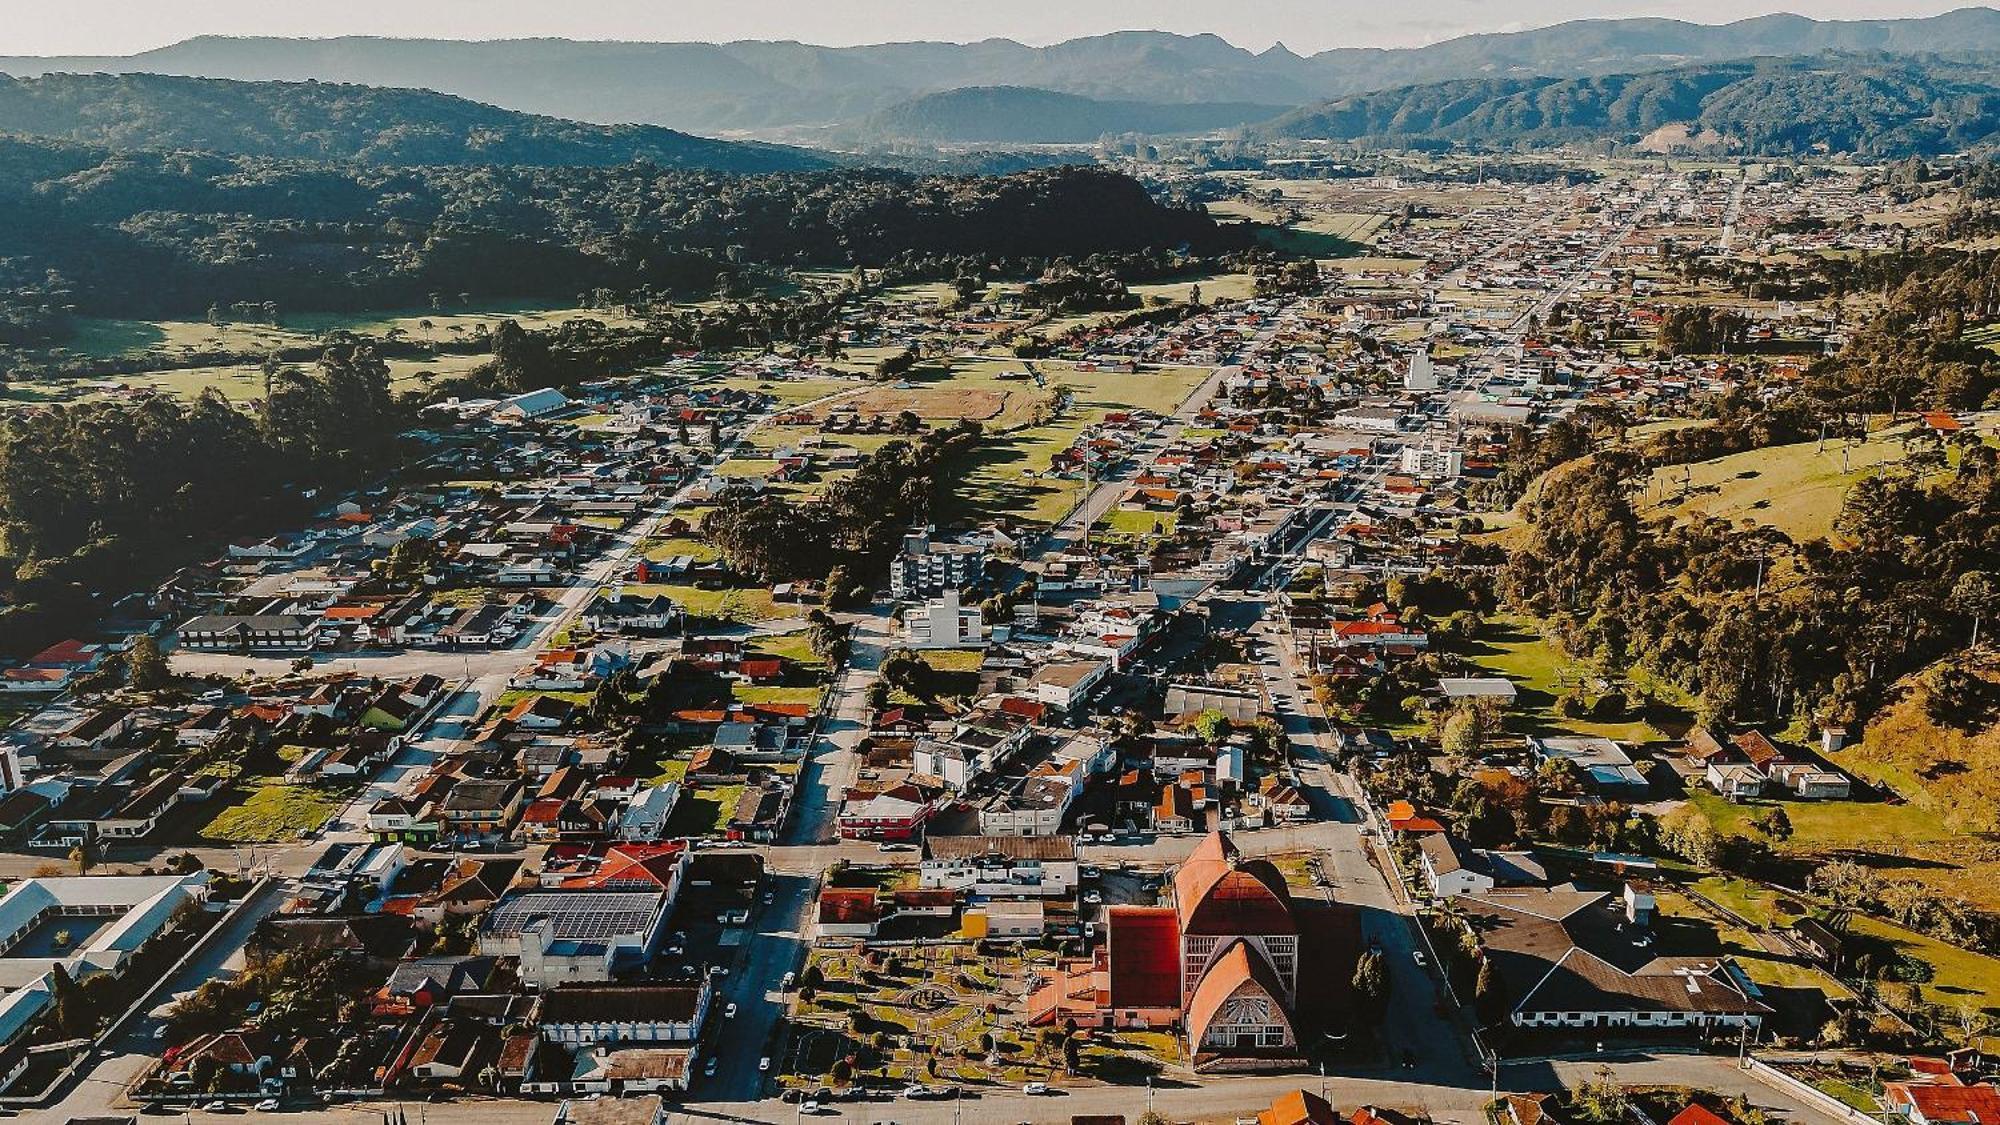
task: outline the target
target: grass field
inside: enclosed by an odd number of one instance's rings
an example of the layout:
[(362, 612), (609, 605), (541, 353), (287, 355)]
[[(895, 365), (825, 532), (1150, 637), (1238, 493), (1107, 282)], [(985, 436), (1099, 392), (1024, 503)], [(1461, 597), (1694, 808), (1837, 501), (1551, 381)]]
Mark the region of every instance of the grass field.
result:
[(1445, 649), (1457, 653), (1486, 674), (1503, 677), (1513, 682), (1518, 691), (1513, 724), (1529, 731), (1559, 731), (1602, 736), (1628, 743), (1645, 743), (1662, 738), (1663, 734), (1646, 721), (1598, 721), (1565, 717), (1556, 711), (1556, 701), (1572, 685), (1589, 682), (1596, 671), (1591, 663), (1570, 658), (1556, 643), (1544, 636), (1538, 623), (1530, 619), (1503, 615), (1489, 618), (1480, 635), (1472, 641), (1452, 644)]
[(1171, 511), (1159, 512), (1140, 510), (1127, 510), (1113, 509), (1098, 521), (1097, 527), (1112, 535), (1135, 539), (1152, 536), (1157, 525), (1160, 529), (1160, 534), (1171, 536), (1176, 529), (1178, 517), (1177, 513)]
[(734, 687), (732, 694), (736, 702), (746, 705), (769, 705), (773, 706), (802, 705), (809, 707), (817, 707), (826, 690), (822, 687), (810, 686), (763, 686), (739, 684)]
[(300, 785), (272, 782), (257, 787), (241, 800), (224, 808), (198, 830), (202, 838), (223, 843), (261, 843), (295, 839), (302, 833), (316, 830), (335, 814), (352, 796), (351, 792), (331, 787)]
[(676, 804), (665, 827), (665, 835), (674, 837), (715, 835), (721, 833), (727, 826), (746, 786), (738, 784), (697, 788), (683, 795)]
[[(153, 353), (168, 354), (191, 351), (263, 352), (312, 344), (327, 332), (342, 330), (378, 336), (397, 329), (413, 340), (445, 340), (473, 334), (478, 326), (490, 327), (510, 318), (530, 329), (547, 329), (575, 319), (593, 318), (615, 326), (631, 326), (639, 323), (616, 312), (505, 303), (486, 305), (472, 311), (392, 310), (358, 313), (298, 313), (281, 315), (277, 325), (231, 322), (214, 325), (194, 320), (160, 320), (156, 321), (80, 318), (70, 348), (77, 353), (110, 358)], [(428, 332), (421, 326), (426, 320), (432, 325)]]
[(850, 379), (823, 375), (800, 378), (764, 379), (753, 376), (739, 376), (732, 375), (700, 380), (698, 386), (745, 391), (756, 391), (769, 395), (782, 405), (793, 406), (843, 392), (864, 390), (866, 386)]
[(1254, 277), (1248, 273), (1234, 273), (1206, 275), (1176, 281), (1138, 284), (1129, 287), (1133, 293), (1148, 301), (1157, 297), (1176, 302), (1186, 302), (1193, 288), (1199, 285), (1204, 305), (1222, 300), (1243, 300), (1254, 296)]
[[(71, 400), (84, 402), (118, 398), (127, 390), (147, 390), (184, 399), (192, 399), (211, 388), (233, 402), (243, 403), (262, 398), (264, 391), (263, 372), (256, 364), (181, 368), (163, 371), (116, 376), (81, 382), (84, 391)], [(391, 388), (399, 392), (421, 390), (428, 382), (466, 374), (490, 358), (483, 355), (444, 355), (424, 360), (398, 359), (389, 361)], [(57, 398), (48, 392), (78, 383), (12, 384), (0, 402), (28, 404)]]
[(827, 665), (811, 648), (807, 632), (802, 631), (758, 638), (750, 646), (751, 650), (764, 655), (779, 657), (799, 667), (823, 670)]
[(1731, 802), (1705, 790), (1690, 790), (1689, 799), (1725, 834), (1761, 836), (1750, 824), (1750, 819), (1772, 805), (1782, 805), (1793, 828), (1792, 837), (1774, 845), (1781, 850), (1808, 853), (1852, 851), (1875, 852), (1903, 851), (1913, 846), (1954, 842), (1960, 839), (1934, 814), (1915, 805), (1860, 801), (1764, 801)]
[(659, 562), (683, 555), (691, 557), (698, 562), (711, 561), (719, 557), (719, 551), (705, 540), (685, 537), (652, 540), (642, 545), (642, 552), (645, 558), (654, 562)]
[(1697, 512), (1725, 520), (1749, 520), (1779, 530), (1798, 542), (1831, 535), (1834, 521), (1850, 488), (1857, 482), (1903, 460), (1905, 453), (1900, 428), (1878, 434), (1844, 452), (1842, 442), (1830, 439), (1822, 450), (1816, 442), (1762, 448), (1684, 467), (1665, 467), (1652, 474), (1641, 494), (1642, 516), (1683, 516)]
[[(1265, 224), (1271, 228), (1258, 232), (1262, 240), (1277, 249), (1328, 259), (1355, 257), (1365, 253), (1369, 242), (1389, 216), (1381, 214), (1343, 211), (1306, 210), (1304, 219), (1283, 229), (1273, 226), (1279, 218), (1277, 211), (1263, 203), (1239, 198), (1208, 203), (1206, 208), (1216, 217), (1240, 219)], [(1269, 181), (1257, 186), (1264, 190), (1276, 190), (1285, 194), (1287, 202), (1310, 203), (1311, 192), (1301, 191), (1302, 185)]]
[(963, 472), (938, 516), (946, 521), (1007, 516), (1034, 523), (1052, 523), (1074, 504), (1084, 488), (1082, 480), (1043, 478), (1055, 455), (1070, 446), (1090, 426), (1114, 410), (1141, 409), (1163, 414), (1171, 411), (1210, 375), (1203, 368), (1170, 368), (1127, 374), (1104, 371), (1082, 371), (1066, 365), (1039, 365), (1051, 383), (1068, 387), (1074, 396), (1071, 408), (1059, 419), (988, 438), (964, 459)]
[(719, 619), (749, 621), (767, 620), (790, 616), (797, 612), (795, 607), (777, 605), (766, 588), (738, 588), (708, 590), (686, 584), (626, 584), (626, 593), (638, 596), (650, 596), (656, 593), (665, 594), (692, 615)]

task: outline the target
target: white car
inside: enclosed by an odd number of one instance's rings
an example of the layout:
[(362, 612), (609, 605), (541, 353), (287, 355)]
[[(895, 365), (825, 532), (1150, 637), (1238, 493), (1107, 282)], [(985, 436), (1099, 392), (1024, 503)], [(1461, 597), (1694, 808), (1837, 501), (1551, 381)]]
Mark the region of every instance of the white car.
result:
[(738, 1004), (734, 1002), (730, 1002), (726, 1007), (723, 1014), (725, 1018), (733, 1018), (737, 1015), (738, 1009)]
[(1415, 964), (1420, 967), (1426, 967), (1428, 963), (1425, 955), (1422, 950), (1412, 949), (1412, 958)]
[(771, 1069), (772, 1060), (768, 1055), (759, 1059), (758, 1068), (760, 1072), (767, 1072)]
[(1085, 893), (1083, 900), (1085, 903), (1094, 905), (1099, 904), (1103, 901), (1101, 893), (1093, 890)]
[(1023, 1094), (1033, 1096), (1049, 1094), (1049, 1086), (1042, 1082), (1029, 1082), (1024, 1085), (1022, 1089)]
[(260, 1112), (274, 1112), (280, 1109), (281, 1104), (277, 1098), (267, 1098), (255, 1103), (254, 1109)]

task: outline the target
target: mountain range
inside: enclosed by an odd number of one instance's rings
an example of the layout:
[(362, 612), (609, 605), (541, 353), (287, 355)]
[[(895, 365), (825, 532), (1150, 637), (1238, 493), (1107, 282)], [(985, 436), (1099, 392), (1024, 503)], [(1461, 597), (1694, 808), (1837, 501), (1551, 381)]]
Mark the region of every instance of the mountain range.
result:
[(642, 123), (687, 130), (782, 135), (788, 130), (862, 125), (876, 115), (927, 95), (981, 87), (1025, 87), (1105, 101), (1181, 105), (1228, 103), (1297, 107), (1361, 93), (1441, 81), (1595, 77), (1689, 64), (1834, 51), (1928, 52), (2000, 50), (2000, 11), (1967, 8), (1931, 18), (1841, 21), (1774, 14), (1717, 26), (1662, 19), (1580, 20), (1528, 31), (1465, 36), (1422, 47), (1401, 49), (1340, 48), (1302, 57), (1280, 45), (1255, 53), (1214, 36), (1128, 31), (1035, 47), (1000, 38), (965, 44), (927, 42), (829, 48), (793, 42), (677, 43), (583, 42), (555, 39), (469, 42), (351, 37), (324, 39), (199, 37), (133, 56), (0, 58), (0, 72), (26, 76), (58, 72), (156, 73), (250, 80), (319, 80), (381, 87), (430, 89), (528, 113), (603, 124)]

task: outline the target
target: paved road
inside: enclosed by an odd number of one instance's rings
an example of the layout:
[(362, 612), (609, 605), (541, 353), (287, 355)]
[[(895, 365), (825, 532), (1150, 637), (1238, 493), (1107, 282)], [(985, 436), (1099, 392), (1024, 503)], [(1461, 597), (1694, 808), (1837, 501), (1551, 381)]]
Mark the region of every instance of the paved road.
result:
[(1276, 335), (1283, 326), (1275, 319), (1242, 345), (1228, 365), (1218, 367), (1183, 399), (1170, 416), (1134, 446), (1127, 457), (1108, 476), (1101, 478), (1077, 506), (1042, 537), (1037, 552), (1044, 558), (1062, 554), (1073, 543), (1084, 538), (1088, 529), (1105, 516), (1125, 493), (1131, 482), (1179, 437), (1220, 392), (1233, 367), (1252, 360)]
[[(1481, 1125), (1489, 1091), (1487, 1081), (1466, 1082), (1397, 1070), (1320, 1078), (1316, 1075), (1216, 1078), (1188, 1084), (1162, 1084), (1153, 1091), (1153, 1107), (1174, 1121), (1229, 1121), (1264, 1108), (1281, 1093), (1302, 1088), (1323, 1093), (1340, 1109), (1366, 1105), (1425, 1114), (1446, 1125)], [(1812, 1125), (1832, 1125), (1834, 1120), (1737, 1069), (1732, 1058), (1698, 1055), (1615, 1054), (1599, 1058), (1513, 1064), (1502, 1067), (1502, 1092), (1548, 1091), (1593, 1080), (1602, 1065), (1614, 1063), (1622, 1080), (1637, 1084), (1687, 1085), (1729, 1096), (1741, 1095), (1778, 1119)], [(1031, 1097), (1010, 1090), (954, 1102), (880, 1102), (834, 1106), (817, 1121), (857, 1123), (893, 1121), (908, 1125), (1010, 1122), (1063, 1123), (1080, 1114), (1123, 1114), (1128, 1122), (1144, 1112), (1147, 1096), (1144, 1087), (1088, 1087), (1053, 1096)], [(429, 1125), (546, 1125), (554, 1113), (551, 1103), (513, 1100), (465, 1099), (423, 1107), (421, 1119)], [(670, 1110), (672, 1125), (711, 1125), (718, 1122), (785, 1122), (803, 1120), (796, 1107), (773, 1101), (700, 1103)], [(335, 1125), (379, 1125), (384, 1108), (394, 1115), (396, 1103), (375, 1101), (272, 1116), (274, 1121), (305, 1121)], [(189, 1120), (206, 1125), (243, 1125), (243, 1115), (211, 1115), (196, 1111)], [(420, 1119), (416, 1104), (405, 1106), (413, 1123)]]
[[(763, 1097), (770, 1074), (759, 1069), (760, 1060), (777, 1054), (770, 1038), (789, 998), (779, 990), (784, 975), (802, 969), (807, 951), (807, 929), (817, 884), (816, 874), (775, 874), (771, 881), (772, 901), (759, 906), (747, 927), (736, 931), (742, 942), (730, 952), (730, 974), (722, 979), (711, 1017), (711, 1032), (703, 1053), (716, 1059), (716, 1075), (698, 1077), (691, 1095), (702, 1100), (754, 1101)], [(738, 1012), (733, 1018), (724, 1014), (732, 1002)]]

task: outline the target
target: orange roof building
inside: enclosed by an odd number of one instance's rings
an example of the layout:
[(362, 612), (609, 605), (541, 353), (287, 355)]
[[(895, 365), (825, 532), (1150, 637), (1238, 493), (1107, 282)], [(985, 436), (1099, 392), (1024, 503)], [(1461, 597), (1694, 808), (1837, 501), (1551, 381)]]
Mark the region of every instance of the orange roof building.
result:
[(1325, 1099), (1304, 1090), (1293, 1090), (1280, 1095), (1269, 1108), (1260, 1112), (1257, 1119), (1259, 1125), (1340, 1125), (1341, 1119)]
[(1299, 929), (1283, 877), (1269, 861), (1244, 858), (1226, 835), (1216, 831), (1205, 838), (1173, 874), (1174, 906), (1179, 933), (1182, 999), (1186, 1032), (1196, 1071), (1235, 1066), (1247, 1061), (1296, 1058), (1299, 1043), (1289, 1010), (1298, 993)]

